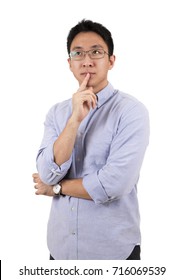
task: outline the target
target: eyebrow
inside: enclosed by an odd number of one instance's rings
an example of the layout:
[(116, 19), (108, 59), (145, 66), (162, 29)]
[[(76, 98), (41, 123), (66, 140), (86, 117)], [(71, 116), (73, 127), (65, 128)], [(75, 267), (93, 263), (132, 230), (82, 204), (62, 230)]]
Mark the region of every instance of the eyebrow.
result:
[[(93, 49), (96, 48), (102, 48), (103, 50), (103, 46), (99, 44), (95, 44), (97, 45), (93, 45), (89, 48)], [(76, 46), (71, 50), (73, 50), (80, 49), (78, 50), (84, 49), (84, 48), (80, 46)]]

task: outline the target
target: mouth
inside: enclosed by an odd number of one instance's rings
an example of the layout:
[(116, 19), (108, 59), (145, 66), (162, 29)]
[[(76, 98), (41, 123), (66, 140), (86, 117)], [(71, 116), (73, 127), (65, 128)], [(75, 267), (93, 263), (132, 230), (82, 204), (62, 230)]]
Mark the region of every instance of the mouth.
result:
[(85, 72), (80, 74), (82, 75), (80, 76), (87, 76), (85, 75), (90, 74), (90, 77), (96, 73), (92, 72)]

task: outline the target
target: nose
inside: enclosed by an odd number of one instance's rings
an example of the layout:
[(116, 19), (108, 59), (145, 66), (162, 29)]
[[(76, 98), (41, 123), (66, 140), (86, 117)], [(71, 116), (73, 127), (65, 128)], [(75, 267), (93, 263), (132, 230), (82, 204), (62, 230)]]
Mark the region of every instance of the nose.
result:
[(93, 62), (89, 56), (90, 55), (86, 54), (83, 61), (83, 67), (92, 67), (93, 66)]

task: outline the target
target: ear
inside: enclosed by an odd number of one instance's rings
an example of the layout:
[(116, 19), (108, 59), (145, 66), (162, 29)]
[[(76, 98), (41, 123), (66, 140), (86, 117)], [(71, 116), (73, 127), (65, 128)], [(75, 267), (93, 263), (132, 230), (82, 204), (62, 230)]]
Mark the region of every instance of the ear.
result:
[(69, 66), (69, 67), (72, 72), (71, 65), (71, 59), (69, 58), (67, 59)]
[(116, 59), (115, 55), (113, 55), (109, 57), (109, 69), (110, 71), (113, 67)]

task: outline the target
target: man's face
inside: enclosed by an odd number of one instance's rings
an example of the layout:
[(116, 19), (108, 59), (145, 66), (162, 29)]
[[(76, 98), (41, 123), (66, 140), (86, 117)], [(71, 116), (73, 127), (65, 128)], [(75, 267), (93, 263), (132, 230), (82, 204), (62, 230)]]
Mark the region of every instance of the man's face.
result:
[(88, 53), (84, 56), (82, 60), (76, 60), (69, 58), (68, 60), (70, 69), (80, 85), (87, 73), (90, 73), (90, 77), (87, 87), (93, 87), (93, 92), (96, 93), (98, 92), (106, 86), (108, 82), (107, 79), (108, 70), (112, 69), (115, 60), (115, 56), (113, 55), (109, 57), (107, 53), (108, 53), (108, 49), (107, 45), (101, 37), (97, 33), (93, 32), (81, 32), (76, 35), (72, 42), (71, 46), (70, 51), (80, 51), (78, 52), (93, 50), (98, 49), (102, 49), (106, 52), (102, 58), (96, 59), (91, 58)]

